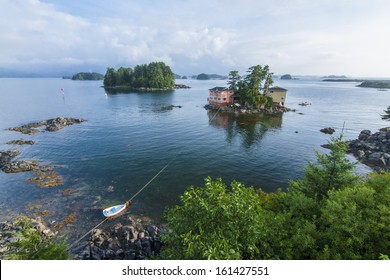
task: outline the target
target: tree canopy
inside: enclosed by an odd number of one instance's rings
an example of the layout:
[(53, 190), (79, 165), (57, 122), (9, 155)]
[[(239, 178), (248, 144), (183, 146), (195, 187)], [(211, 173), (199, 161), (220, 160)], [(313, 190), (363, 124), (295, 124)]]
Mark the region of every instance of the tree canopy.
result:
[(289, 190), (266, 193), (261, 190), (256, 191), (234, 181), (230, 187), (224, 184), (221, 179), (213, 180), (207, 177), (204, 187), (197, 188), (191, 187), (181, 196), (181, 204), (166, 210), (166, 217), (169, 230), (162, 236), (165, 243), (162, 253), (163, 259), (383, 259), (387, 259), (390, 254), (390, 183), (390, 173), (373, 173), (361, 178), (353, 174), (354, 166), (346, 157), (345, 146), (341, 137), (330, 140), (330, 153), (326, 155), (317, 154), (318, 162), (309, 164), (302, 179), (297, 181), (291, 181)]
[(238, 71), (234, 70), (230, 72), (228, 77), (229, 81), (228, 82), (229, 88), (235, 91), (239, 98), (241, 104), (250, 107), (261, 108), (263, 107), (268, 108), (272, 107), (273, 103), (272, 97), (264, 95), (266, 90), (267, 90), (269, 86), (273, 84), (272, 75), (268, 65), (263, 66), (257, 65), (249, 68), (244, 78), (239, 75)]
[(136, 65), (134, 69), (130, 68), (121, 67), (117, 70), (110, 67), (108, 68), (104, 77), (104, 83), (103, 81), (105, 87), (112, 87), (121, 86), (135, 88), (150, 88), (157, 89), (174, 88), (174, 75), (169, 66), (162, 62), (152, 62), (148, 64)]
[(104, 76), (102, 74), (94, 72), (80, 72), (74, 75), (73, 75), (71, 79), (74, 80), (103, 80)]

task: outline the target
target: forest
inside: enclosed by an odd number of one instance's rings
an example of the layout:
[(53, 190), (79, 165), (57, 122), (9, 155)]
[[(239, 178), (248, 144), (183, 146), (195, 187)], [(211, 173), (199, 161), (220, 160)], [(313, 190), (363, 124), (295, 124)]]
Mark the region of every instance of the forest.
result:
[(105, 88), (125, 87), (137, 89), (145, 88), (150, 89), (169, 89), (174, 87), (174, 74), (169, 66), (162, 62), (152, 62), (148, 64), (137, 65), (133, 68), (127, 67), (121, 67), (117, 70), (111, 67), (107, 68), (103, 83)]

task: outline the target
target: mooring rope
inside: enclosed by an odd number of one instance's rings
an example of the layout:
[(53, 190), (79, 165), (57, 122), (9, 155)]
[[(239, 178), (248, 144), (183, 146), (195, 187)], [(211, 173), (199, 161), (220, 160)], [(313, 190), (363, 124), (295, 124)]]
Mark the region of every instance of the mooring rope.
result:
[(209, 121), (210, 122), (213, 120), (219, 111), (221, 107), (220, 106), (214, 115)]
[[(129, 201), (131, 201), (136, 197), (151, 183), (167, 168), (170, 164), (179, 154), (179, 153), (168, 162), (168, 164), (167, 164), (153, 176), (150, 180), (129, 199)], [(108, 220), (109, 220), (109, 217), (106, 217), (106, 218), (90, 230), (77, 240), (68, 247), (68, 251), (69, 250), (77, 244), (95, 229), (101, 225)], [(209, 121), (211, 121), (215, 118), (221, 107), (220, 106), (214, 115)]]
[[(130, 198), (130, 202), (131, 201), (137, 196), (152, 182), (166, 169), (173, 160), (174, 158), (167, 164), (153, 177), (135, 194)], [(69, 250), (75, 245), (77, 244), (95, 229), (101, 225), (109, 219), (107, 216), (106, 218), (94, 227), (81, 237), (69, 246), (68, 249)]]

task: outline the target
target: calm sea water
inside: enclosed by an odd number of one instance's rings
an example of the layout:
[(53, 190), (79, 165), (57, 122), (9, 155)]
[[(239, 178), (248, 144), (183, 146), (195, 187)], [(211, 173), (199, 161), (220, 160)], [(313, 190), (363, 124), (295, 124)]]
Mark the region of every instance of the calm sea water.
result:
[[(43, 217), (51, 224), (63, 224), (62, 228), (72, 239), (88, 230), (102, 220), (101, 208), (122, 203), (133, 195), (167, 164), (169, 165), (134, 201), (132, 213), (151, 217), (157, 220), (162, 217), (164, 208), (179, 202), (179, 197), (188, 186), (202, 186), (205, 177), (222, 178), (227, 184), (234, 180), (268, 191), (287, 187), (289, 180), (301, 178), (308, 161), (315, 161), (315, 151), (327, 152), (319, 146), (331, 138), (318, 130), (325, 127), (334, 127), (339, 134), (345, 121), (345, 137), (354, 140), (362, 129), (376, 130), (386, 125), (379, 116), (389, 104), (390, 92), (356, 87), (356, 83), (330, 83), (313, 80), (276, 81), (275, 85), (288, 89), (286, 106), (298, 110), (274, 116), (237, 116), (230, 114), (215, 114), (204, 110), (209, 88), (226, 85), (226, 81), (207, 81), (183, 80), (178, 82), (190, 85), (192, 89), (184, 89), (161, 93), (146, 93), (106, 94), (101, 81), (76, 81), (52, 79), (0, 79), (0, 151), (18, 148), (21, 152), (20, 159), (35, 159), (44, 164), (60, 165), (58, 171), (64, 178), (64, 186), (51, 188), (40, 188), (26, 181), (31, 173), (7, 174), (0, 172), (0, 201), (1, 221), (19, 213), (33, 215), (45, 210), (50, 212)], [(59, 116), (85, 118), (86, 122), (70, 126), (56, 132), (47, 132), (29, 136), (6, 130), (7, 128)], [(34, 146), (9, 146), (5, 142), (21, 138), (37, 140)], [(67, 225), (63, 223), (64, 217), (76, 211), (75, 223)], [(367, 167), (359, 164), (357, 172), (363, 174), (371, 170)], [(180, 105), (182, 108), (165, 109), (167, 105)], [(64, 189), (72, 189), (71, 195), (63, 195)], [(311, 106), (298, 106), (302, 102), (311, 102)], [(109, 186), (114, 186), (114, 192), (106, 192)]]

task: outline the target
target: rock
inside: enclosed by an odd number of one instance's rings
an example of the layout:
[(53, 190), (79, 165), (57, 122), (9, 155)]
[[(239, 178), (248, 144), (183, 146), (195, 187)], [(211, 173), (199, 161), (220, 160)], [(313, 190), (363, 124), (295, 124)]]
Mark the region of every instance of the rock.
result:
[(380, 152), (375, 152), (369, 155), (367, 160), (367, 164), (373, 164), (375, 166), (384, 166), (386, 165), (386, 161), (384, 157), (384, 154)]
[(190, 86), (182, 84), (175, 84), (174, 87), (176, 89), (185, 89), (192, 88)]
[(32, 140), (18, 139), (20, 140), (14, 140), (6, 142), (5, 144), (10, 145), (32, 145), (36, 142)]
[(29, 218), (25, 216), (19, 217), (17, 219), (9, 221), (1, 222), (0, 225), (0, 259), (4, 259), (5, 256), (10, 252), (11, 244), (18, 241), (22, 238), (19, 232), (24, 228), (26, 224), (31, 224), (31, 230), (38, 232), (42, 239), (46, 239), (54, 237), (56, 234), (47, 226), (46, 226), (41, 217), (33, 218)]
[(10, 128), (7, 130), (20, 132), (24, 134), (34, 134), (40, 132), (37, 128), (42, 127), (44, 126), (46, 131), (56, 131), (61, 129), (67, 126), (83, 122), (86, 120), (79, 118), (81, 119), (66, 117), (58, 117), (56, 118), (27, 124), (17, 127)]
[(358, 150), (355, 155), (356, 155), (356, 156), (359, 160), (364, 159), (365, 155), (365, 152), (362, 150)]
[(161, 110), (173, 110), (175, 108), (182, 108), (182, 106), (180, 105), (175, 106), (177, 105), (168, 105), (166, 106), (161, 106)]
[(130, 216), (127, 220), (128, 225), (117, 224), (110, 229), (105, 231), (98, 229), (96, 229), (91, 233), (89, 254), (85, 251), (73, 257), (77, 259), (104, 259), (108, 260), (114, 259), (125, 260), (144, 260), (144, 259), (160, 252), (162, 245), (159, 235), (160, 234), (160, 230), (157, 226), (149, 224), (143, 224), (151, 221), (148, 219), (136, 219)]
[(380, 129), (380, 131), (373, 134), (370, 130), (362, 130), (359, 135), (358, 138), (349, 142), (349, 152), (354, 154), (357, 158), (365, 164), (377, 170), (383, 169), (386, 170), (390, 170), (390, 127)]
[(332, 134), (336, 131), (332, 128), (328, 127), (329, 128), (324, 128), (320, 130), (322, 133), (328, 134)]
[(390, 127), (384, 127), (386, 128), (381, 128), (380, 131), (383, 132), (390, 133)]
[(359, 140), (365, 140), (369, 137), (371, 136), (371, 131), (369, 130), (364, 130), (362, 131), (361, 131), (358, 137)]

